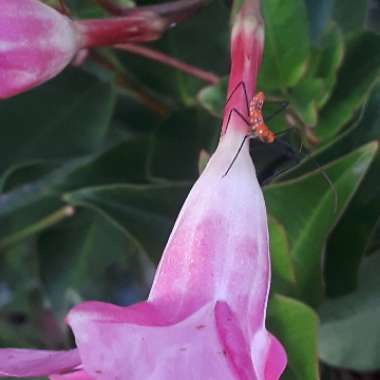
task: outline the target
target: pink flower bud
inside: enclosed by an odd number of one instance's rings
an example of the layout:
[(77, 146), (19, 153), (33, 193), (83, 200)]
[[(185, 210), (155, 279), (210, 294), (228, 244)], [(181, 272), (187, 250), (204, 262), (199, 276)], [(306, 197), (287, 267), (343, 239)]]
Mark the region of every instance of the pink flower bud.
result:
[(69, 19), (52, 8), (36, 0), (0, 0), (0, 98), (6, 98), (34, 87), (53, 77), (63, 70), (73, 58), (77, 50), (77, 34), (73, 24)]

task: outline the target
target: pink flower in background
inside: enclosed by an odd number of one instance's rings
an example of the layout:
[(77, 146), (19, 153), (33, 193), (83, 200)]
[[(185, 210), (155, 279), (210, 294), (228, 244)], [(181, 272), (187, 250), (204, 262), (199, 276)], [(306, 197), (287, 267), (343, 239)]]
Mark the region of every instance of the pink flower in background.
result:
[(36, 0), (0, 0), (0, 98), (7, 98), (37, 85), (51, 78), (64, 69), (73, 58), (78, 48), (79, 44), (74, 26), (70, 20), (53, 9)]
[[(74, 21), (38, 0), (0, 0), (0, 99), (8, 98), (32, 88), (50, 79), (58, 74), (72, 61), (74, 57), (81, 49), (99, 46), (106, 46), (130, 42), (142, 42), (157, 39), (182, 14), (184, 19), (192, 8), (197, 9), (204, 0), (194, 0), (190, 6), (182, 1), (173, 2), (171, 8), (167, 9), (167, 4), (158, 5), (151, 11), (144, 11), (144, 8), (136, 8), (130, 11), (128, 15), (121, 17), (92, 20), (80, 20)], [(172, 15), (169, 11), (173, 12), (172, 8), (178, 12)]]
[[(229, 93), (238, 88), (227, 104), (220, 143), (201, 176), (192, 189), (179, 215), (160, 262), (148, 300), (126, 308), (99, 302), (86, 302), (75, 307), (67, 316), (67, 321), (74, 333), (78, 349), (64, 353), (52, 353), (41, 351), (0, 350), (0, 374), (19, 377), (50, 375), (52, 380), (178, 380), (216, 379), (221, 380), (278, 380), (286, 365), (286, 355), (281, 345), (264, 327), (270, 280), (267, 219), (264, 200), (246, 144), (228, 174), (224, 175), (249, 128), (236, 112), (232, 112), (228, 128), (226, 124), (233, 109), (246, 116), (247, 111), (243, 88), (238, 84), (244, 82), (249, 98), (254, 94), (256, 77), (263, 49), (263, 29), (257, 0), (246, 0), (235, 19), (232, 35), (232, 64), (229, 88)], [(34, 360), (39, 356), (47, 360)]]

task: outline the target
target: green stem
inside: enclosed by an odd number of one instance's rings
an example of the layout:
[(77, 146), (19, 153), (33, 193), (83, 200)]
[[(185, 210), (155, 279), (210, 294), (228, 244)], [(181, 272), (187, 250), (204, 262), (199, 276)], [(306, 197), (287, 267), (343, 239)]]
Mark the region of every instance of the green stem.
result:
[(72, 206), (66, 206), (62, 208), (42, 219), (38, 221), (32, 225), (25, 228), (7, 237), (0, 241), (0, 248), (7, 248), (12, 245), (26, 239), (31, 236), (36, 234), (52, 226), (73, 215), (75, 210)]

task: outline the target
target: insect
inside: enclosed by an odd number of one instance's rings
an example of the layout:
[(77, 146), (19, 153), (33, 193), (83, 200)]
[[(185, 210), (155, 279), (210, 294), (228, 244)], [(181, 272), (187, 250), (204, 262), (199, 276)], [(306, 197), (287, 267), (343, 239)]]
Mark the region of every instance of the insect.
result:
[[(246, 100), (248, 115), (248, 119), (240, 112), (235, 108), (231, 110), (226, 126), (226, 132), (233, 112), (237, 113), (251, 129), (250, 133), (244, 137), (244, 138), (228, 168), (224, 175), (225, 177), (232, 167), (240, 153), (246, 140), (257, 138), (260, 142), (271, 144), (277, 139), (275, 133), (270, 130), (265, 123), (262, 113), (265, 97), (264, 93), (260, 92), (255, 95), (249, 103), (248, 98), (244, 82), (240, 82), (232, 92), (226, 103), (227, 104), (230, 99), (240, 86), (243, 88)], [(279, 110), (275, 111), (268, 119), (268, 120), (280, 112), (289, 105), (285, 101)]]
[[(223, 177), (225, 177), (231, 169), (239, 155), (247, 139), (257, 139), (263, 143), (271, 144), (277, 141), (281, 143), (287, 150), (295, 154), (294, 150), (285, 142), (276, 140), (277, 137), (275, 133), (269, 129), (265, 122), (262, 114), (265, 97), (264, 92), (258, 92), (249, 102), (246, 89), (244, 82), (239, 82), (227, 100), (226, 104), (227, 104), (236, 91), (241, 87), (243, 88), (247, 106), (248, 119), (237, 109), (233, 108), (230, 112), (225, 129), (226, 133), (232, 114), (234, 112), (251, 128), (250, 133), (245, 136), (236, 153), (226, 171)], [(313, 160), (322, 175), (333, 191), (334, 199), (334, 208), (336, 213), (338, 199), (336, 189), (328, 175), (315, 160)], [(288, 102), (283, 102), (277, 111), (276, 111), (265, 120), (269, 120), (288, 107)], [(284, 133), (286, 131), (282, 131), (280, 134)]]

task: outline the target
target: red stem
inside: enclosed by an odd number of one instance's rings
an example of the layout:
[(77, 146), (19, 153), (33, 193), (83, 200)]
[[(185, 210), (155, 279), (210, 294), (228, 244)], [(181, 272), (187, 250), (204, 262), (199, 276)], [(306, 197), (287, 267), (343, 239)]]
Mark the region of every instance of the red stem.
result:
[(220, 78), (212, 73), (193, 66), (176, 59), (156, 50), (149, 48), (133, 44), (124, 44), (115, 46), (119, 49), (143, 56), (169, 66), (173, 67), (190, 75), (194, 77), (198, 78), (211, 84), (215, 84), (219, 82)]

